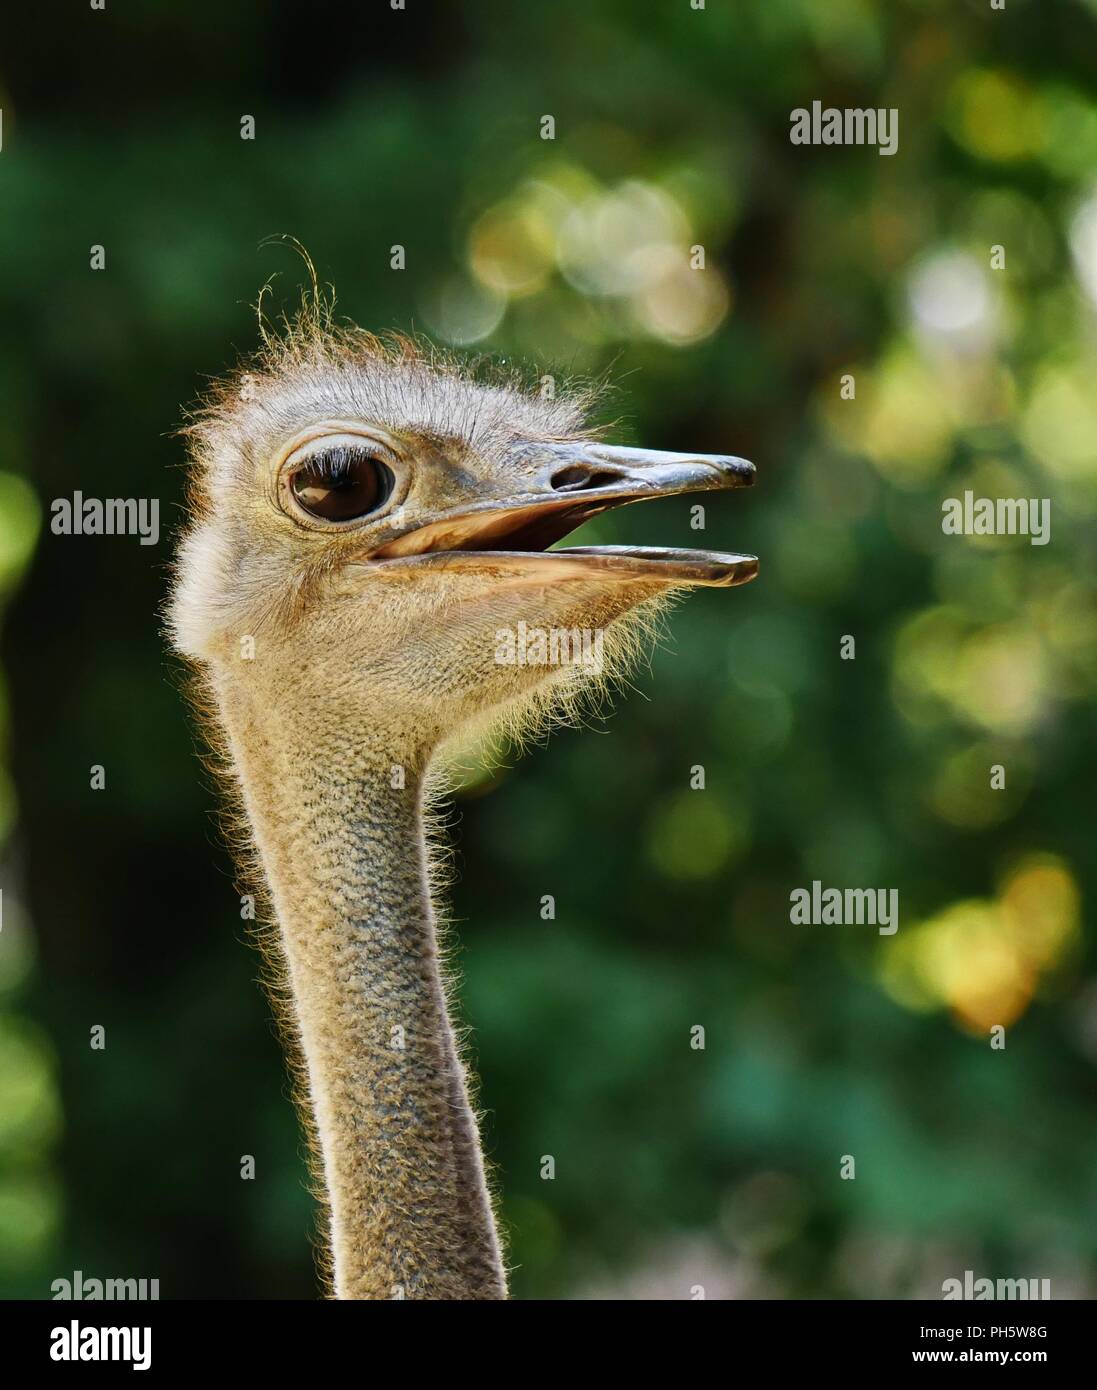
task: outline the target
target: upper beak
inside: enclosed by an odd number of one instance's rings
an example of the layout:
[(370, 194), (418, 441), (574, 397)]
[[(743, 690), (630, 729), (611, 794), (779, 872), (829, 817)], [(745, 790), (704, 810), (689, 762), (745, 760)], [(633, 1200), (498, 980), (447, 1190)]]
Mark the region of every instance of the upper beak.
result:
[(758, 570), (756, 557), (718, 552), (640, 547), (600, 546), (548, 550), (549, 546), (603, 511), (642, 500), (688, 493), (745, 487), (754, 483), (755, 469), (749, 461), (734, 456), (675, 453), (580, 442), (520, 445), (529, 481), (507, 497), (491, 496), (444, 512), (428, 522), (406, 529), (369, 553), (368, 559), (389, 569), (411, 564), (450, 568), (471, 565), (536, 579), (591, 577), (592, 571), (619, 578), (682, 584), (733, 585), (752, 579)]

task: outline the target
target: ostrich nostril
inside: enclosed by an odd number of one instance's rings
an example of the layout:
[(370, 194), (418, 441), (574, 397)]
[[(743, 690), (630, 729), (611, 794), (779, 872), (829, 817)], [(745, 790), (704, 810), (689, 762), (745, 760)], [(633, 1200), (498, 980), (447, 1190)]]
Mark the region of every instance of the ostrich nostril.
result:
[(595, 467), (580, 463), (561, 468), (551, 476), (550, 485), (555, 492), (570, 492), (607, 486), (623, 481), (627, 474), (617, 470)]

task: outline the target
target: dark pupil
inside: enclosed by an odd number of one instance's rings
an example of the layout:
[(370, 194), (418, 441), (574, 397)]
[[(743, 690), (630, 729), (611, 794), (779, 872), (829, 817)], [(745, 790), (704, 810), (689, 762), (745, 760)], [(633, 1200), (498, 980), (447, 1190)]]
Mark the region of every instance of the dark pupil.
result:
[(296, 500), (310, 514), (331, 521), (345, 521), (359, 518), (378, 508), (388, 497), (392, 484), (392, 476), (387, 467), (365, 451), (336, 446), (315, 455), (292, 475), (291, 486)]

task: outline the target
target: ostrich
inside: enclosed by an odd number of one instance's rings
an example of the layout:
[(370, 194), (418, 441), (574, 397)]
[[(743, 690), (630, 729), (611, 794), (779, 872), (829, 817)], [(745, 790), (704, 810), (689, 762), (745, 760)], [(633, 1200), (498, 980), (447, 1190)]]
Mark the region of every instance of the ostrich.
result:
[(447, 1012), (447, 981), (438, 956), (427, 819), (440, 756), (460, 737), (543, 726), (606, 676), (577, 661), (548, 664), (499, 660), (500, 636), (519, 627), (604, 633), (605, 665), (620, 667), (645, 620), (667, 595), (686, 586), (734, 586), (755, 576), (755, 557), (699, 551), (614, 546), (547, 548), (602, 511), (641, 499), (748, 485), (754, 467), (740, 458), (657, 452), (598, 444), (584, 424), (592, 399), (582, 391), (531, 392), (509, 377), (488, 380), (420, 343), (341, 326), (308, 300), (248, 365), (216, 386), (187, 426), (191, 459), (189, 520), (177, 554), (167, 620), (172, 642), (195, 668), (219, 758), (241, 813), (245, 855), (265, 893), (276, 973), (328, 1228), (326, 1276), (335, 1298), (505, 1299), (506, 1279), (467, 1078)]

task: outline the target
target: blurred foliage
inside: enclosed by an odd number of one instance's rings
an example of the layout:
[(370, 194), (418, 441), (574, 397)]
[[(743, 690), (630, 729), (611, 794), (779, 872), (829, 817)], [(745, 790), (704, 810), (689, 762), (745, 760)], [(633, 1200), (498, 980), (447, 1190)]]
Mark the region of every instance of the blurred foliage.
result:
[[(1056, 1295), (1095, 1291), (1097, 983), (1081, 919), (1094, 898), (1097, 432), (1097, 5), (1070, 1), (897, 0), (508, 4), (116, 5), (51, 18), (12, 13), (1, 52), (0, 598), (4, 605), (0, 1035), (0, 1290), (40, 1298), (61, 1274), (160, 1278), (163, 1297), (312, 1296), (311, 1207), (280, 1059), (170, 658), (156, 629), (170, 542), (52, 537), (40, 522), (54, 496), (160, 496), (168, 531), (182, 493), (180, 407), (255, 340), (254, 297), (274, 274), (273, 301), (293, 299), (301, 265), (270, 234), (299, 237), (349, 316), (564, 372), (612, 370), (617, 437), (658, 447), (741, 452), (759, 463), (756, 493), (709, 507), (705, 541), (762, 556), (762, 577), (746, 591), (694, 595), (672, 616), (668, 640), (604, 730), (564, 734), (511, 770), (473, 782), (463, 800), (456, 902), (466, 1016), (473, 1025), (519, 1296), (646, 1295), (939, 1296), (941, 1279), (963, 1272), (1051, 1277)], [(790, 890), (811, 882), (899, 889), (900, 932), (789, 926)], [(900, 152), (790, 145), (789, 111), (812, 102), (900, 109)], [(941, 500), (965, 492), (1052, 499), (1052, 541), (941, 535)], [(593, 524), (601, 539), (697, 544), (686, 505), (670, 501)], [(1004, 1053), (987, 1045), (993, 1023), (1010, 1024)], [(539, 920), (541, 894), (556, 895), (557, 921)], [(243, 1153), (257, 1157), (256, 1182), (238, 1178)], [(106, 791), (88, 789), (94, 763), (107, 767)]]

